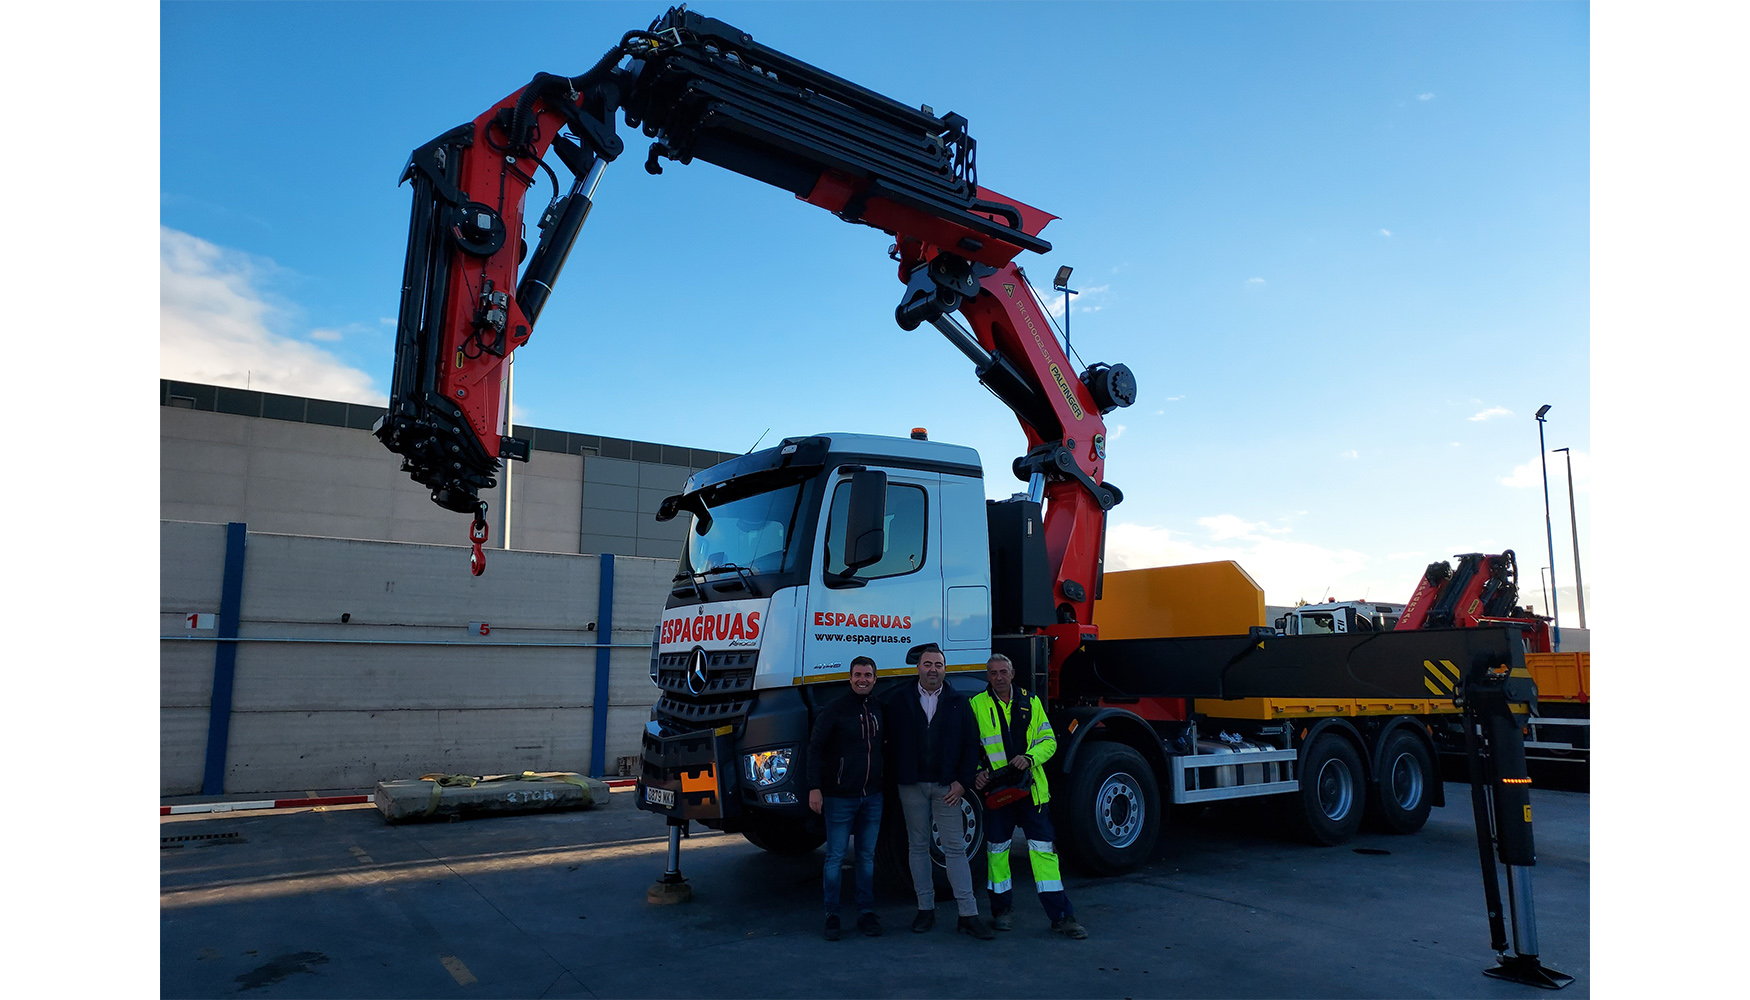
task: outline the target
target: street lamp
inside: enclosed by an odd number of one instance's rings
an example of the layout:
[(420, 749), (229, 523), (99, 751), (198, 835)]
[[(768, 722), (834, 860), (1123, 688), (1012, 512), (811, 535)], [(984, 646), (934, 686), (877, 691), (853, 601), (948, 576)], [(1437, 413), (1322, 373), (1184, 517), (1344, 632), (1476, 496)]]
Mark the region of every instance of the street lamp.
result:
[(1545, 416), (1551, 408), (1551, 404), (1545, 404), (1536, 413), (1535, 417), (1539, 426), (1540, 460), (1543, 470), (1544, 495), (1546, 511), (1546, 536), (1550, 561), (1550, 581), (1551, 599), (1550, 608), (1552, 619), (1552, 645), (1558, 652), (1560, 645), (1559, 616), (1559, 600), (1554, 573), (1553, 536), (1553, 529), (1550, 512), (1544, 432)]
[(1586, 621), (1584, 609), (1580, 554), (1578, 550), (1577, 523), (1572, 472), (1571, 453), (1568, 447), (1552, 450), (1564, 454), (1567, 462), (1568, 489), (1570, 501), (1570, 514), (1576, 577), (1576, 591), (1579, 620), (1579, 627), (1586, 628)]
[(1070, 327), (1070, 296), (1079, 293), (1068, 287), (1069, 278), (1073, 268), (1069, 266), (1061, 266), (1054, 277), (1053, 289), (1064, 292), (1065, 302), (1064, 333), (1066, 354), (1069, 349)]

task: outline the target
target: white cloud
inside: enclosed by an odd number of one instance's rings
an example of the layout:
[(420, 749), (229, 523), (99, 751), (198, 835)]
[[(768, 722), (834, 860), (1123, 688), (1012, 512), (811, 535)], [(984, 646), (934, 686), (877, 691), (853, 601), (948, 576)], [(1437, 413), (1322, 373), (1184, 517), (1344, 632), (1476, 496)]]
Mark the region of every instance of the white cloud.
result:
[(1247, 279), (1246, 285), (1262, 285), (1266, 283), (1262, 277), (1254, 277)]
[(1378, 231), (1380, 235), (1387, 237), (1391, 237), (1393, 234), (1389, 229), (1381, 228)]
[(1186, 397), (1183, 394), (1167, 397), (1166, 401), (1170, 402), (1183, 400)]
[(1124, 432), (1127, 428), (1127, 425), (1121, 424), (1114, 424), (1109, 430), (1107, 438), (1109, 442), (1115, 442)]
[(1497, 406), (1492, 406), (1468, 418), (1472, 422), (1479, 422), (1486, 421), (1495, 417), (1511, 415), (1511, 411), (1503, 407)]
[[(387, 401), (366, 372), (350, 366), (321, 347), (274, 332), (271, 325), (287, 323), (289, 310), (272, 302), (262, 286), (279, 269), (272, 263), (161, 225), (160, 292), (160, 377), (379, 405)], [(314, 340), (339, 340), (340, 330), (311, 330)]]
[(1417, 95), (1417, 99), (1420, 101), (1427, 101), (1431, 100), (1436, 96), (1431, 92), (1425, 92)]
[(1455, 448), (1462, 447), (1461, 442), (1454, 441), (1449, 443), (1449, 446)]
[(1286, 534), (1291, 529), (1284, 527), (1273, 527), (1267, 522), (1248, 522), (1234, 515), (1223, 514), (1198, 519), (1198, 524), (1204, 528), (1214, 540), (1226, 540), (1236, 538), (1251, 540), (1261, 540), (1272, 534)]
[(1341, 457), (1348, 459), (1358, 459), (1359, 455), (1357, 450), (1351, 449), (1352, 450), (1345, 451), (1341, 453)]
[[(1501, 484), (1513, 489), (1532, 488), (1542, 489), (1544, 465), (1536, 456), (1526, 462), (1513, 468), (1509, 475), (1497, 478)], [(1575, 494), (1588, 493), (1590, 482), (1590, 455), (1585, 452), (1573, 452), (1572, 459)], [(1559, 495), (1562, 484), (1566, 483), (1568, 464), (1566, 454), (1552, 453), (1548, 455), (1548, 471), (1551, 484), (1552, 497)]]

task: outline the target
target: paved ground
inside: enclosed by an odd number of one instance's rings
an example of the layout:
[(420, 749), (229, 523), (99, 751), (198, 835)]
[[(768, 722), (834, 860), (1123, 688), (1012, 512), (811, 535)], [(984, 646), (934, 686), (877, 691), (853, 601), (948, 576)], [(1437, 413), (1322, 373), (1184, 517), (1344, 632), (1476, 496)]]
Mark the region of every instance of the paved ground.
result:
[[(820, 853), (794, 860), (765, 855), (737, 836), (705, 832), (684, 843), (683, 868), (696, 890), (693, 903), (668, 908), (647, 905), (643, 890), (663, 868), (664, 830), (620, 792), (591, 812), (389, 827), (370, 806), (163, 818), (162, 836), (218, 835), (161, 851), (161, 993), (167, 997), (815, 997), (1537, 997), (1544, 993), (1482, 976), (1491, 959), (1466, 787), (1448, 783), (1448, 801), (1422, 833), (1408, 838), (1365, 833), (1350, 845), (1320, 850), (1288, 841), (1267, 812), (1241, 803), (1170, 831), (1152, 863), (1125, 878), (1068, 880), (1069, 893), (1092, 937), (1079, 943), (1050, 934), (1034, 900), (1023, 898), (1016, 930), (985, 943), (955, 933), (951, 902), (930, 936), (909, 934), (912, 900), (883, 898), (884, 938), (826, 942), (819, 936)], [(1561, 996), (1589, 996), (1589, 795), (1539, 787), (1534, 790), (1540, 864), (1535, 870), (1541, 953), (1546, 964), (1577, 978)]]

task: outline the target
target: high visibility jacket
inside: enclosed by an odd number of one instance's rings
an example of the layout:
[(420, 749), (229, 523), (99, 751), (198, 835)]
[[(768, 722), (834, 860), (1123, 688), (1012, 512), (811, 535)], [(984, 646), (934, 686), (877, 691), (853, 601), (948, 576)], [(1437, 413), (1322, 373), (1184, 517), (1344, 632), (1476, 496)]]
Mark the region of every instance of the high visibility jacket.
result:
[[(971, 703), (985, 760), (993, 771), (1004, 766), (1015, 753), (1025, 753), (1032, 762), (1032, 800), (1035, 805), (1044, 805), (1050, 797), (1044, 765), (1056, 750), (1055, 734), (1039, 697), (1016, 686), (1011, 688), (1011, 703), (1002, 707), (988, 689), (972, 698)], [(1020, 749), (1013, 752), (1005, 746), (1005, 729), (1012, 726), (1015, 731), (1009, 734), (1011, 743), (1020, 742)], [(1013, 713), (1019, 713), (1019, 718), (1009, 718), (1005, 721)]]

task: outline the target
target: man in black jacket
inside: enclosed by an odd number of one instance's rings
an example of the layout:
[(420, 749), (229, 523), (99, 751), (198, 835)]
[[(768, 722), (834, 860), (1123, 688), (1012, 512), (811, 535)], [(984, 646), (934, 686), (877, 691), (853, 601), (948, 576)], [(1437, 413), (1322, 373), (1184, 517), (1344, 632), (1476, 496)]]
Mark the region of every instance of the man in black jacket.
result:
[(877, 675), (873, 659), (858, 655), (850, 666), (850, 692), (828, 704), (819, 714), (812, 730), (807, 760), (808, 801), (811, 809), (824, 817), (827, 835), (823, 880), (826, 940), (839, 940), (841, 929), (839, 913), (843, 861), (852, 832), (856, 836), (858, 928), (868, 937), (882, 934), (874, 908), (873, 880), (875, 853), (883, 803), (882, 704), (870, 697)]
[(900, 685), (888, 699), (887, 711), (889, 760), (906, 820), (910, 867), (919, 907), (910, 929), (920, 933), (932, 930), (935, 920), (935, 882), (930, 848), (933, 823), (941, 841), (949, 883), (953, 890), (959, 914), (958, 930), (985, 941), (995, 935), (979, 916), (965, 846), (965, 831), (962, 801), (973, 783), (979, 748), (976, 725), (966, 697), (945, 684), (945, 659), (939, 647), (929, 642), (913, 649), (918, 671), (917, 682)]

